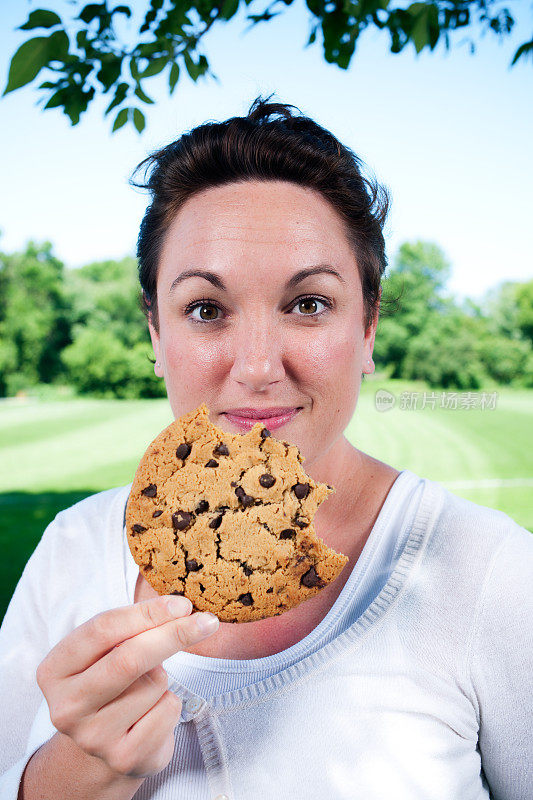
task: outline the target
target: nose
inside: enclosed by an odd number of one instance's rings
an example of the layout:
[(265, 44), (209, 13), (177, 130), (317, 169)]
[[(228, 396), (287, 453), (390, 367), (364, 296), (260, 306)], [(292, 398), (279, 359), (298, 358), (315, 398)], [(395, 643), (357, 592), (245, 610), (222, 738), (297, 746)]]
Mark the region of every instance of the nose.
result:
[(257, 315), (237, 326), (232, 342), (232, 350), (231, 355), (232, 363), (230, 377), (250, 390), (256, 392), (265, 392), (271, 384), (281, 381), (285, 376), (284, 360), (286, 344), (281, 333), (271, 321)]

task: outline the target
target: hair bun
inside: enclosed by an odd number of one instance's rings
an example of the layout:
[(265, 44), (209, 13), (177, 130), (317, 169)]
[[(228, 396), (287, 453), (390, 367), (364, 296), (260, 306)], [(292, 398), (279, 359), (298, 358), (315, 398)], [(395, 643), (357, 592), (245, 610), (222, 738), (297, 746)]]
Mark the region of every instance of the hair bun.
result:
[(299, 108), (291, 104), (275, 103), (268, 102), (274, 96), (274, 92), (269, 97), (264, 98), (260, 95), (254, 100), (248, 112), (247, 117), (251, 122), (259, 122), (264, 120), (268, 121), (274, 115), (280, 116), (285, 119), (289, 119), (293, 116), (290, 110), (292, 108), (301, 113)]

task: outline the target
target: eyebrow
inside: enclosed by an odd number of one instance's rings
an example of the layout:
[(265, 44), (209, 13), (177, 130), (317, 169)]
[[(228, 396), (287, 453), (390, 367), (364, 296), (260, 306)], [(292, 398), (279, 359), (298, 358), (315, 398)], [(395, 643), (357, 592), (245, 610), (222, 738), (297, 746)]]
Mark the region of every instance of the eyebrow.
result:
[[(169, 291), (169, 295), (177, 285), (188, 278), (197, 277), (204, 278), (222, 291), (226, 291), (226, 287), (220, 275), (211, 271), (196, 269), (189, 269), (184, 271), (177, 277), (173, 281)], [(287, 282), (285, 288), (292, 288), (309, 276), (322, 273), (330, 274), (338, 278), (343, 284), (347, 281), (334, 269), (330, 266), (326, 264), (322, 264), (300, 270), (293, 275)]]

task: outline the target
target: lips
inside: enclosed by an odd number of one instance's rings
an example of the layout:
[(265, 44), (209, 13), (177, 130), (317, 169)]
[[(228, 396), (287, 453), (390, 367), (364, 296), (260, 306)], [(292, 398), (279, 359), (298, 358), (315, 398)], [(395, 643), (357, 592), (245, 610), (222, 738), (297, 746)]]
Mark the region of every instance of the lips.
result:
[(266, 419), (272, 417), (278, 417), (298, 409), (300, 407), (270, 407), (262, 409), (248, 408), (236, 408), (230, 409), (223, 413), (242, 418)]
[[(271, 409), (263, 410), (249, 409), (240, 409), (224, 412), (224, 416), (233, 424), (242, 430), (247, 431), (251, 430), (258, 421), (264, 424), (270, 431), (278, 428), (290, 421), (302, 408), (295, 408)], [(261, 416), (254, 416), (257, 414)], [(234, 411), (239, 413), (233, 413)]]

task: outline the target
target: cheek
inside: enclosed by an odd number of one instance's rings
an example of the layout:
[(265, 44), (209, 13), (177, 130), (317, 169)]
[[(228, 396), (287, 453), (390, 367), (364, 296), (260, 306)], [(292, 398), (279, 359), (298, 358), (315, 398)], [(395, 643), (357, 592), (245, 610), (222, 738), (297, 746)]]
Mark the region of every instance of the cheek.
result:
[(362, 349), (362, 345), (352, 330), (347, 327), (331, 326), (306, 337), (300, 342), (295, 341), (294, 350), (303, 365), (315, 374), (322, 374), (338, 381), (344, 378), (348, 379), (356, 367)]
[(205, 383), (209, 383), (224, 367), (224, 358), (219, 338), (218, 343), (214, 338), (192, 337), (180, 335), (174, 337), (167, 342), (165, 349), (166, 362), (170, 369), (170, 376), (180, 375), (186, 377), (188, 383), (196, 387)]

